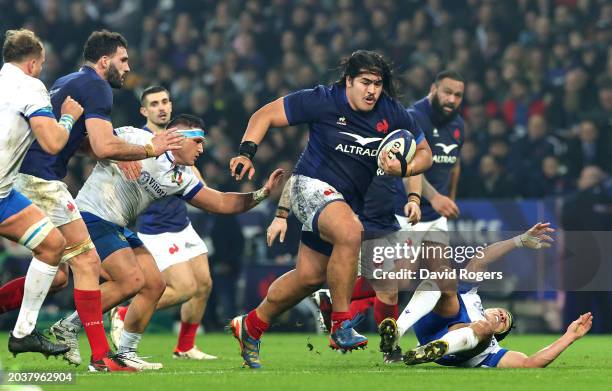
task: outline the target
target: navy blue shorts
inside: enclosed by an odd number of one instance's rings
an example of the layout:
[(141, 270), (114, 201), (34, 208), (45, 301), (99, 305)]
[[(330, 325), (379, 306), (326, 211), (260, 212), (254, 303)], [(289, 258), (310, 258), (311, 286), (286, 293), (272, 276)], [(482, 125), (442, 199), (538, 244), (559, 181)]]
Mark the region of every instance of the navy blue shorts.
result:
[(124, 248), (136, 248), (144, 246), (143, 242), (138, 238), (136, 234), (127, 228), (118, 225), (104, 220), (97, 216), (87, 212), (81, 212), (82, 217), (87, 227), (91, 238), (102, 261), (103, 261), (114, 252)]
[(30, 200), (19, 192), (13, 189), (12, 189), (8, 196), (0, 200), (0, 223), (4, 221), (10, 217), (18, 213), (33, 203)]
[(316, 251), (329, 257), (331, 255), (333, 248), (332, 244), (320, 238), (319, 234), (309, 231), (302, 231), (300, 240), (303, 244), (312, 249)]

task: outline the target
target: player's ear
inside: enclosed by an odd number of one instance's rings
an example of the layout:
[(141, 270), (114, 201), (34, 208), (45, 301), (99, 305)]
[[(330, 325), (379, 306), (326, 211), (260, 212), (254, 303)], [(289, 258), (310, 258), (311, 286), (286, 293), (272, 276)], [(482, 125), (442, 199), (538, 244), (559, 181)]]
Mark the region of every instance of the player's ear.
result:
[(352, 87), (353, 83), (353, 79), (350, 76), (346, 76), (345, 83), (347, 87)]
[(140, 114), (145, 117), (147, 117), (147, 111), (145, 107), (141, 106), (139, 110)]
[(437, 90), (437, 86), (435, 82), (431, 84), (430, 89), (430, 93), (431, 95), (435, 95)]

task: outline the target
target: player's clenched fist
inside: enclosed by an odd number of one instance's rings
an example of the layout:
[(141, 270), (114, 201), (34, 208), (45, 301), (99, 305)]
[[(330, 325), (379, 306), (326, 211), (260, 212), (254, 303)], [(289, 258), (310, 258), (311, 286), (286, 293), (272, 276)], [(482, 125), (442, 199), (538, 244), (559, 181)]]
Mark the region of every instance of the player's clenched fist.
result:
[(255, 173), (255, 169), (251, 160), (245, 156), (241, 155), (235, 157), (230, 160), (230, 167), (229, 165), (231, 176), (237, 180), (241, 180), (244, 176), (244, 175), (248, 173), (248, 179), (251, 180)]
[(61, 109), (61, 115), (70, 115), (74, 121), (77, 121), (83, 113), (84, 109), (78, 102), (69, 96), (68, 95), (62, 104)]

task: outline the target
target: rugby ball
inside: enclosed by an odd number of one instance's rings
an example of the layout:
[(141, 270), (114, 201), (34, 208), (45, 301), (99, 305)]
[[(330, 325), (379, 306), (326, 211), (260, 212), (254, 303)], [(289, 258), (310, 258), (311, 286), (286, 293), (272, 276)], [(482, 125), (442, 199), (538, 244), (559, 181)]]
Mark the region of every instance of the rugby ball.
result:
[(407, 165), (413, 159), (416, 149), (416, 143), (413, 134), (405, 129), (397, 129), (386, 136), (381, 142), (377, 151), (378, 165), (382, 170), (381, 159), (382, 154), (386, 154), (392, 160), (398, 158), (402, 158)]

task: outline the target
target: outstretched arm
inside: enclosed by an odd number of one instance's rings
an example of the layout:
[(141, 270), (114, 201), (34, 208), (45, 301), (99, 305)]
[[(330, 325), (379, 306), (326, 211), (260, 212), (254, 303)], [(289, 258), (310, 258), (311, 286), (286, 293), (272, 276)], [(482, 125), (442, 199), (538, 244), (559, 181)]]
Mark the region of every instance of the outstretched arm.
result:
[(244, 212), (253, 208), (269, 196), (271, 190), (278, 185), (279, 181), (283, 175), (283, 169), (276, 169), (270, 176), (264, 187), (254, 192), (244, 193), (237, 193), (233, 192), (223, 193), (205, 186), (188, 202), (192, 205), (198, 208), (209, 212), (221, 214), (235, 214)]
[(550, 228), (550, 223), (538, 223), (524, 233), (513, 238), (495, 243), (483, 249), (482, 256), (472, 258), (466, 268), (467, 272), (478, 272), (487, 270), (488, 265), (496, 261), (511, 251), (519, 247), (527, 247), (533, 249), (548, 248), (553, 240), (548, 234), (554, 232), (554, 228)]
[(530, 356), (520, 352), (510, 351), (505, 354), (499, 362), (498, 367), (505, 368), (543, 368), (547, 366), (551, 363), (574, 342), (582, 337), (591, 329), (593, 316), (590, 312), (582, 315), (576, 320), (570, 324), (565, 334), (550, 345)]

